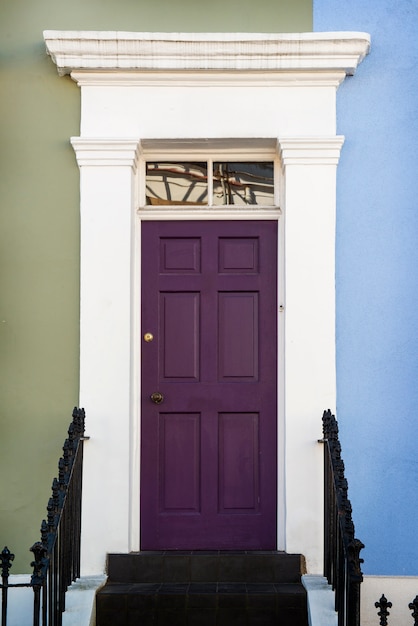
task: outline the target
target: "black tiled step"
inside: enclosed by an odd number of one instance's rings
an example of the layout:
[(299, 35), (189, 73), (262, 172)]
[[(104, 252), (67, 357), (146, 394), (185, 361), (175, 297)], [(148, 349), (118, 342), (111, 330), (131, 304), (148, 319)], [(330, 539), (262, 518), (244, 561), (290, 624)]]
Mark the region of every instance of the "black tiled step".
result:
[(235, 553), (217, 552), (209, 553), (146, 552), (126, 555), (110, 555), (108, 562), (108, 582), (96, 595), (96, 626), (274, 626), (307, 626), (307, 611), (306, 592), (299, 580), (304, 570), (304, 562), (300, 556), (274, 552), (270, 553), (252, 552)]
[(108, 571), (109, 581), (116, 582), (265, 582), (282, 583), (300, 582), (300, 577), (305, 571), (304, 558), (300, 555), (273, 551), (269, 552), (197, 552), (144, 552), (125, 554), (108, 554)]

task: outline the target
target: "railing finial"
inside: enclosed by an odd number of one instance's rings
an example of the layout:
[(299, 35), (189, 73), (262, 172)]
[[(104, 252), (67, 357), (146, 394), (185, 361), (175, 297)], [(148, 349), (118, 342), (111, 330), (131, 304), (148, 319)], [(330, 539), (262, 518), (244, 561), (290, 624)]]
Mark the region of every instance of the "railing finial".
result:
[(8, 578), (10, 569), (12, 565), (12, 561), (14, 560), (15, 556), (8, 548), (6, 545), (0, 554), (0, 566), (2, 574), (2, 578)]
[(324, 439), (332, 441), (338, 441), (338, 425), (337, 421), (335, 417), (332, 413), (330, 409), (324, 411), (322, 420), (323, 422), (323, 431)]
[(380, 618), (380, 626), (387, 626), (388, 624), (387, 618), (390, 614), (388, 610), (390, 608), (392, 608), (392, 602), (387, 600), (383, 593), (379, 601), (375, 603), (375, 607), (379, 609), (378, 614)]
[(414, 619), (414, 626), (418, 626), (418, 594), (413, 601), (408, 605), (410, 610), (412, 610), (412, 616)]
[(34, 553), (34, 561), (31, 562), (31, 566), (33, 567), (33, 573), (31, 579), (31, 584), (34, 586), (42, 586), (44, 583), (46, 575), (46, 567), (48, 563), (47, 555), (48, 551), (47, 546), (41, 542), (37, 542), (30, 547), (30, 551)]
[(360, 565), (364, 563), (364, 559), (360, 558), (360, 552), (365, 546), (359, 539), (355, 538), (348, 544), (348, 562), (351, 576), (359, 582), (363, 582), (363, 576)]

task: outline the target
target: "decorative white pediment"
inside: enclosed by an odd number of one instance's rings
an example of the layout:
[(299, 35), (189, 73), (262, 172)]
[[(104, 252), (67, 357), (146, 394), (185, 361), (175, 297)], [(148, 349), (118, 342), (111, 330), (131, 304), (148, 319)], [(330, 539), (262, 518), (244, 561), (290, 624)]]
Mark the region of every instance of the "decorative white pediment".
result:
[(47, 30), (44, 35), (48, 53), (56, 64), (60, 75), (68, 74), (75, 70), (135, 70), (139, 71), (156, 70), (217, 70), (266, 72), (307, 71), (337, 71), (352, 75), (361, 61), (369, 51), (370, 39), (367, 33), (313, 33), (291, 34), (249, 33), (144, 33), (109, 31), (104, 32), (84, 31), (63, 31)]

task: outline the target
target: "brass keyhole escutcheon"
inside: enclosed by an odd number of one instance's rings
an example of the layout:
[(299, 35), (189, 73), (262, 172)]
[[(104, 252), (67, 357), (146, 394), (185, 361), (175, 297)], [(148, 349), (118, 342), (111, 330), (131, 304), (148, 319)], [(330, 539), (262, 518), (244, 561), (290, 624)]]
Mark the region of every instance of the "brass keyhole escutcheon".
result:
[(147, 342), (152, 342), (154, 337), (152, 333), (147, 332), (147, 333), (144, 334), (144, 341)]
[(153, 392), (150, 397), (152, 401), (156, 404), (159, 404), (163, 402), (164, 396), (159, 392)]

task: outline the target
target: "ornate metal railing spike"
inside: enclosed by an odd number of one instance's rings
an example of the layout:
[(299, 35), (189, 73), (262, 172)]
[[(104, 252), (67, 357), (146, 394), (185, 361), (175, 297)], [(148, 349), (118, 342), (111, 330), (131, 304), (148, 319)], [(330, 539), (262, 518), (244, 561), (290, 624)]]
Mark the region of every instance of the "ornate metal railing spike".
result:
[(343, 525), (344, 532), (347, 538), (347, 546), (351, 544), (354, 541), (355, 529), (353, 521), (351, 517), (351, 512), (349, 512), (344, 516)]
[(52, 489), (52, 495), (53, 505), (57, 510), (59, 506), (59, 493), (60, 487), (58, 479), (55, 477), (53, 480), (52, 486), (51, 491)]
[(365, 547), (363, 543), (358, 539), (354, 538), (347, 546), (348, 555), (348, 562), (351, 575), (355, 577), (361, 582), (363, 581), (363, 575), (360, 566), (364, 561), (364, 559), (360, 558), (360, 554), (361, 550)]
[(5, 546), (0, 554), (0, 561), (1, 575), (3, 579), (8, 578), (10, 569), (15, 556), (8, 548), (9, 547)]
[(72, 444), (77, 435), (76, 428), (76, 427), (73, 421), (69, 426), (68, 433), (68, 441)]
[(41, 536), (41, 542), (45, 545), (47, 545), (49, 528), (48, 529), (48, 525), (45, 519), (44, 519), (41, 524), (41, 530), (40, 528)]
[(413, 601), (408, 605), (410, 610), (412, 611), (412, 616), (414, 619), (414, 626), (418, 626), (418, 594)]
[(79, 409), (75, 408), (73, 412), (73, 421), (77, 430), (77, 432), (80, 437), (84, 437), (85, 425), (85, 413), (84, 409)]
[(334, 415), (332, 414), (330, 408), (324, 412), (323, 417), (323, 428), (324, 438), (330, 441), (338, 441), (338, 424), (336, 420)]
[(66, 439), (64, 443), (63, 450), (63, 455), (64, 465), (65, 471), (67, 471), (73, 452), (72, 445), (72, 441), (71, 443), (70, 439)]
[(31, 563), (31, 567), (33, 567), (33, 573), (31, 579), (31, 584), (34, 586), (41, 586), (45, 583), (46, 579), (46, 572), (48, 563), (48, 559), (47, 555), (48, 551), (47, 547), (44, 543), (40, 542), (36, 542), (29, 550), (34, 553), (34, 559)]
[(392, 602), (388, 601), (383, 593), (379, 601), (375, 603), (375, 607), (379, 609), (378, 614), (380, 618), (380, 623), (379, 621), (380, 626), (388, 626), (387, 618), (391, 613), (387, 610), (392, 607)]
[(62, 456), (59, 460), (58, 465), (58, 481), (59, 489), (62, 490), (62, 488), (65, 482), (64, 475), (65, 477), (65, 462)]

